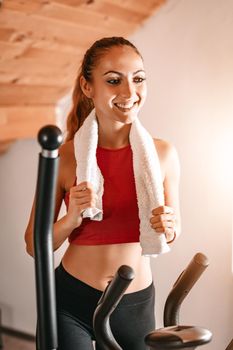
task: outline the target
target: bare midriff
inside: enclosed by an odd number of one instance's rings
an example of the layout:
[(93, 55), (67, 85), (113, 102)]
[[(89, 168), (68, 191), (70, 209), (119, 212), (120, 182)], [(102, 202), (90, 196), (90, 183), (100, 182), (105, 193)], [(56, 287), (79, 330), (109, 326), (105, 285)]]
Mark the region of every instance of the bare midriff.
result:
[(126, 293), (132, 293), (143, 289), (149, 286), (152, 282), (152, 277), (149, 258), (141, 255), (141, 248), (139, 243), (125, 243), (123, 244), (118, 244), (85, 246), (70, 244), (62, 260), (62, 263), (65, 269), (69, 274), (98, 290), (104, 290), (109, 282), (113, 277), (118, 269), (122, 265), (127, 265), (133, 268), (136, 276), (127, 289)]

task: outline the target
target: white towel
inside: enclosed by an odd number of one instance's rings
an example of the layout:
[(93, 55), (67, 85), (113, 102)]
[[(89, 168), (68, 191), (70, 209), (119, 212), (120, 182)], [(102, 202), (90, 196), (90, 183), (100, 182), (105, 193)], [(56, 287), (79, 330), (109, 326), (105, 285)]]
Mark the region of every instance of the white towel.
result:
[[(133, 122), (130, 131), (129, 138), (133, 156), (133, 166), (135, 181), (140, 223), (140, 242), (142, 249), (142, 255), (155, 257), (159, 254), (170, 251), (164, 234), (157, 234), (150, 224), (150, 219), (152, 216), (152, 209), (164, 205), (164, 195), (160, 164), (154, 142), (151, 136), (142, 125), (137, 117)], [(74, 151), (77, 164), (76, 175), (79, 183), (86, 181), (91, 183), (98, 197), (96, 208), (88, 208), (83, 213), (83, 218), (89, 218), (93, 220), (102, 220), (103, 216), (102, 200), (104, 185), (104, 180), (97, 163), (96, 155), (96, 151), (98, 143), (98, 125), (94, 109), (85, 120), (82, 126), (77, 132), (74, 137)]]

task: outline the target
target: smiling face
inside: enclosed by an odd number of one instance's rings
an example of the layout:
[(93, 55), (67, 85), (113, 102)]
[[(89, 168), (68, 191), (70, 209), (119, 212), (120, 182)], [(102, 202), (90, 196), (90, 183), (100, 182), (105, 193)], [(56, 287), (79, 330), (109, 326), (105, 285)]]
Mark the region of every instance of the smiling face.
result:
[(125, 124), (132, 123), (144, 103), (146, 96), (146, 90), (145, 73), (142, 58), (130, 47), (126, 45), (122, 46), (117, 46), (113, 47), (102, 56), (92, 72), (92, 78), (91, 82), (87, 82), (84, 78), (80, 81), (83, 92), (90, 98), (92, 99), (95, 107), (97, 116), (99, 120), (110, 120), (120, 122)]

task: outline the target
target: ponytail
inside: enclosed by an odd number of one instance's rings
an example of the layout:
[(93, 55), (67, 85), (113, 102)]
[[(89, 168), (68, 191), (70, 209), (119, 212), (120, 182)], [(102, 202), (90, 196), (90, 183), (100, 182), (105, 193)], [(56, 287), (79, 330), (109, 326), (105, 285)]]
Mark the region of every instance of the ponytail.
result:
[(74, 90), (73, 91), (72, 99), (73, 103), (72, 108), (67, 117), (67, 124), (66, 122), (67, 130), (67, 134), (65, 142), (72, 140), (74, 136), (77, 131), (82, 125), (84, 121), (94, 107), (92, 100), (86, 97), (82, 91), (80, 85), (80, 77), (82, 76), (82, 72), (80, 72), (77, 78)]

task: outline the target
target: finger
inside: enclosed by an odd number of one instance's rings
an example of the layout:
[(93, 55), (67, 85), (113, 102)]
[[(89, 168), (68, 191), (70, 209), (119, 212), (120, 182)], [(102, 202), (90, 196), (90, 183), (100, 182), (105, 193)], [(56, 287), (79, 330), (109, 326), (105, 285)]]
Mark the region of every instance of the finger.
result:
[(85, 203), (85, 204), (80, 205), (78, 209), (78, 210), (80, 213), (87, 209), (91, 207), (89, 203)]
[(168, 228), (161, 226), (157, 227), (153, 227), (152, 225), (152, 227), (156, 232), (161, 233), (165, 233)]
[(95, 207), (95, 203), (93, 202), (87, 202), (85, 203), (79, 204), (79, 210), (80, 212), (88, 208), (93, 208)]
[(79, 190), (79, 191), (75, 193), (75, 196), (78, 198), (90, 198), (94, 197), (94, 193), (89, 189), (86, 188), (86, 189)]
[(97, 194), (93, 192), (92, 191), (87, 189), (88, 190), (75, 192), (70, 195), (70, 201), (85, 202), (97, 202), (98, 198)]
[(160, 229), (161, 231), (159, 232), (162, 232), (167, 229), (174, 229), (175, 225), (174, 222), (168, 221), (170, 222), (163, 223), (159, 222), (151, 224), (151, 227), (156, 230)]
[(153, 225), (150, 226), (157, 232), (162, 233), (165, 231), (165, 227)]
[(150, 219), (151, 226), (153, 229), (158, 230), (160, 231), (158, 232), (162, 232), (166, 230), (167, 229), (173, 229), (175, 228), (175, 224), (176, 224), (174, 220), (162, 221), (156, 221), (152, 219), (151, 221)]
[(96, 200), (97, 202), (96, 195), (92, 194), (93, 195), (86, 195), (76, 194), (70, 198), (70, 203), (74, 203), (73, 204), (78, 206), (83, 204), (85, 203), (89, 203), (89, 206), (95, 206)]
[(93, 190), (90, 188), (78, 186), (76, 186), (70, 189), (70, 196), (73, 197), (82, 197), (87, 195), (91, 195), (93, 194)]
[(77, 186), (73, 186), (75, 187), (70, 188), (70, 195), (76, 195), (78, 193), (82, 191), (83, 187)]
[(91, 183), (86, 181), (80, 183), (76, 186), (79, 191), (83, 190), (84, 191), (87, 189), (92, 189), (93, 187)]
[(79, 199), (75, 198), (72, 198), (72, 201), (70, 201), (70, 206), (73, 205), (71, 206), (80, 207), (80, 206), (85, 204), (88, 203), (90, 202), (88, 201), (84, 198), (77, 198)]
[(161, 206), (156, 208), (155, 207), (152, 211), (153, 216), (154, 215), (161, 214), (173, 214), (174, 212), (173, 208), (172, 208), (168, 206)]
[(87, 201), (91, 198), (90, 194), (85, 193), (85, 191), (81, 191), (77, 192), (73, 192), (71, 195), (70, 193), (70, 201)]
[(160, 229), (156, 229), (155, 232), (159, 234), (165, 234), (166, 238), (169, 238), (168, 241), (172, 235), (173, 237), (174, 235), (174, 231), (175, 233), (174, 229), (170, 229), (168, 228), (164, 229), (158, 228)]
[(150, 218), (150, 222), (153, 223), (167, 221), (175, 221), (176, 218), (175, 215), (171, 214), (157, 214), (155, 215)]

